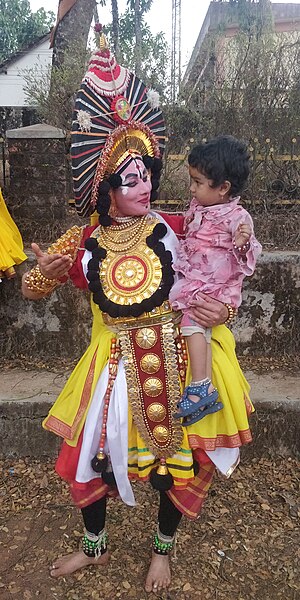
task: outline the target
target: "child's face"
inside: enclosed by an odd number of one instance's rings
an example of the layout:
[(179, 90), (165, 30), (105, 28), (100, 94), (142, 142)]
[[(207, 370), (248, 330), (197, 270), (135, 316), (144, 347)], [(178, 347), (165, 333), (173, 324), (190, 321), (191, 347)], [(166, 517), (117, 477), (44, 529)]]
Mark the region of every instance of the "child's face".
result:
[(190, 182), (190, 190), (193, 196), (198, 202), (200, 205), (205, 207), (215, 205), (226, 203), (229, 199), (230, 182), (226, 181), (216, 187), (212, 187), (213, 181), (209, 179), (197, 169), (194, 167), (189, 166)]

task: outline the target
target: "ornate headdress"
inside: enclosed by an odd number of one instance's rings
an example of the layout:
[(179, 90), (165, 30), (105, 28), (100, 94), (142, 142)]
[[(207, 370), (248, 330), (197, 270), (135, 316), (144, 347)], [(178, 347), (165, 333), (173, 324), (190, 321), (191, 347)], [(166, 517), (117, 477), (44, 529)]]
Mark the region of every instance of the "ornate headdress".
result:
[[(96, 207), (101, 217), (105, 217), (108, 211), (107, 198), (109, 187), (118, 187), (121, 183), (110, 177), (129, 155), (141, 155), (147, 167), (151, 169), (153, 178), (158, 179), (161, 168), (161, 159), (166, 141), (164, 120), (159, 105), (159, 95), (153, 90), (148, 90), (136, 76), (127, 69), (117, 64), (116, 60), (110, 51), (100, 25), (94, 27), (100, 34), (100, 48), (94, 52), (77, 96), (72, 129), (72, 145), (71, 150), (75, 203), (78, 213), (82, 216), (89, 215)], [(157, 182), (153, 184), (152, 200), (157, 197)]]

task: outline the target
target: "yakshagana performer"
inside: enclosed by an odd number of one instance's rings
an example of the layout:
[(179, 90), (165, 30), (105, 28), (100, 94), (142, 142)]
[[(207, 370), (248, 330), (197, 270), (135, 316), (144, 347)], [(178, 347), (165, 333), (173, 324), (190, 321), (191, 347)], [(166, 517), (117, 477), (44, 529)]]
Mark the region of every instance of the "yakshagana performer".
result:
[(50, 570), (53, 577), (69, 574), (86, 565), (106, 565), (109, 559), (105, 523), (107, 497), (118, 496), (129, 506), (136, 504), (130, 480), (149, 481), (159, 492), (158, 525), (152, 541), (152, 557), (145, 585), (145, 590), (157, 592), (171, 583), (169, 556), (182, 515), (194, 519), (199, 515), (216, 467), (228, 477), (239, 462), (239, 447), (251, 440), (247, 416), (253, 409), (248, 396), (249, 387), (239, 367), (235, 354), (233, 335), (223, 323), (229, 320), (230, 312), (224, 304), (207, 296), (197, 301), (193, 314), (194, 320), (204, 327), (213, 327), (212, 336), (213, 381), (219, 392), (224, 409), (186, 428), (174, 417), (183, 389), (190, 380), (186, 347), (179, 328), (181, 313), (171, 310), (168, 297), (174, 278), (172, 263), (177, 254), (178, 242), (176, 234), (182, 234), (183, 217), (160, 214), (150, 210), (150, 201), (156, 199), (165, 141), (165, 128), (162, 114), (157, 105), (157, 94), (146, 87), (133, 73), (118, 65), (107, 47), (105, 37), (100, 35), (100, 49), (94, 53), (77, 97), (72, 134), (72, 154), (75, 200), (79, 214), (86, 216), (96, 209), (99, 214), (99, 225), (72, 228), (44, 253), (33, 243), (38, 265), (23, 277), (23, 293), (27, 298), (38, 299), (47, 295), (69, 277), (78, 288), (90, 289), (92, 297), (93, 325), (90, 346), (76, 367), (44, 422), (44, 427), (65, 439), (55, 469), (69, 484), (74, 502), (81, 510), (85, 527), (82, 547), (79, 551), (56, 560)]

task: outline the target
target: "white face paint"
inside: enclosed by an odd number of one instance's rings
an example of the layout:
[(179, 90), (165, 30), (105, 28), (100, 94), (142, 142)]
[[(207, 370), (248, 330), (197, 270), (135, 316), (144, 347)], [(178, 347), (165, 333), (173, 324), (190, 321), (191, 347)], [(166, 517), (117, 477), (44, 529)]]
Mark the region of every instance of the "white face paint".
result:
[(128, 186), (126, 186), (125, 179), (126, 181), (126, 176), (122, 175), (121, 176), (122, 182), (122, 186), (121, 191), (123, 196), (125, 196), (127, 195), (129, 190)]
[(115, 205), (119, 216), (141, 216), (147, 214), (150, 209), (150, 204), (151, 182), (148, 172), (141, 158), (137, 158), (129, 163), (121, 175), (122, 185), (114, 191)]

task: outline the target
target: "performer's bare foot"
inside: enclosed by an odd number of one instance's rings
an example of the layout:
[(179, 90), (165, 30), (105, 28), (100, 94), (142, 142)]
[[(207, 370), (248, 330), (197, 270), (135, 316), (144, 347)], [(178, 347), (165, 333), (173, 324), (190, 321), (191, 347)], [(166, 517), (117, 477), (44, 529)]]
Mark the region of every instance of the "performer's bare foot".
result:
[(147, 576), (145, 586), (145, 590), (148, 592), (152, 592), (156, 593), (166, 588), (170, 585), (171, 579), (171, 574), (168, 555), (157, 554), (153, 552), (151, 562)]
[(90, 565), (103, 566), (107, 565), (109, 558), (109, 553), (107, 552), (105, 553), (97, 559), (88, 557), (81, 549), (80, 551), (68, 554), (55, 560), (50, 570), (50, 575), (55, 578), (62, 576), (69, 575), (82, 568)]

